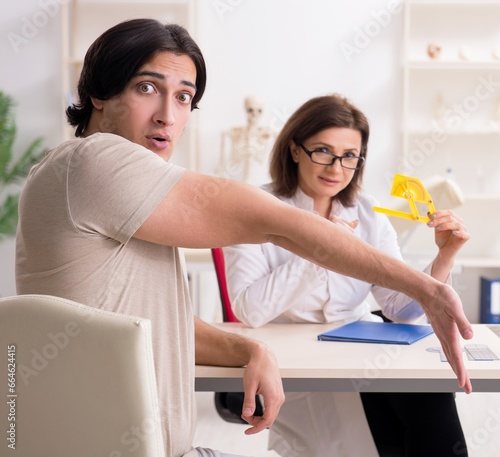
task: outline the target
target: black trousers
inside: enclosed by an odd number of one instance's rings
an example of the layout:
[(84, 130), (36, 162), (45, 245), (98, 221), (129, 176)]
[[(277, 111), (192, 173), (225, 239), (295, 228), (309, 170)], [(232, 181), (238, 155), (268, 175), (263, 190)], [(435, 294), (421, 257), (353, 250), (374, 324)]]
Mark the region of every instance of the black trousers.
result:
[(378, 451), (381, 457), (467, 457), (468, 453), (465, 439), (456, 408), (454, 393), (360, 393), (366, 416)]

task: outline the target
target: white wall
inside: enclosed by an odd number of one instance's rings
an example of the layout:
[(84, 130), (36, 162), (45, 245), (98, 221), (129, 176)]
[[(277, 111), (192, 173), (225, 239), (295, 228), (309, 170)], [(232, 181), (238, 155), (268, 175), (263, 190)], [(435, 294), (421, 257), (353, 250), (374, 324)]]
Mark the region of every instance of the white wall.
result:
[[(31, 142), (35, 137), (42, 136), (46, 147), (54, 146), (62, 140), (61, 132), (62, 114), (60, 91), (61, 84), (60, 27), (59, 2), (47, 0), (22, 0), (3, 5), (0, 17), (0, 52), (2, 69), (0, 73), (0, 90), (12, 96), (17, 104), (16, 115), (18, 128), (16, 146), (16, 151), (19, 155)], [(15, 294), (14, 275), (14, 239), (0, 243), (0, 296), (6, 296)]]
[[(382, 180), (383, 171), (394, 166), (399, 146), (398, 132), (399, 128), (401, 85), (400, 59), (403, 16), (400, 2), (392, 0), (359, 0), (353, 2), (314, 0), (197, 0), (198, 24), (193, 33), (206, 57), (209, 74), (207, 91), (199, 112), (195, 114), (199, 119), (200, 169), (212, 174), (218, 157), (220, 133), (226, 128), (244, 124), (243, 98), (252, 93), (261, 94), (267, 101), (263, 122), (278, 130), (289, 114), (310, 97), (338, 91), (348, 96), (363, 109), (371, 121), (370, 164), (366, 174), (366, 187), (383, 199), (388, 187)], [(61, 5), (67, 0), (24, 0), (10, 3), (0, 17), (2, 69), (0, 73), (0, 89), (12, 95), (17, 102), (18, 139), (16, 145), (18, 154), (35, 136), (43, 136), (48, 147), (58, 144), (62, 138), (61, 128), (63, 113), (60, 94), (61, 80)], [(14, 243), (10, 240), (0, 246), (0, 295), (14, 295)], [(348, 52), (343, 52), (340, 46), (351, 46)], [(387, 10), (399, 6), (395, 15)], [(373, 37), (360, 37), (365, 31)]]
[[(256, 93), (262, 95), (267, 101), (263, 124), (278, 130), (293, 111), (310, 97), (336, 92), (346, 95), (366, 113), (371, 123), (370, 164), (366, 172), (366, 188), (384, 197), (390, 183), (383, 183), (382, 172), (394, 167), (399, 147), (399, 123), (401, 108), (402, 79), (400, 62), (402, 42), (403, 10), (401, 2), (385, 0), (359, 0), (352, 2), (313, 0), (234, 0), (202, 1), (198, 5), (200, 19), (195, 36), (206, 57), (208, 68), (208, 87), (198, 115), (200, 119), (200, 170), (208, 172), (214, 171), (213, 160), (218, 154), (220, 132), (230, 127), (246, 124), (243, 103), (244, 96)], [(395, 15), (389, 12), (389, 8), (396, 11)], [(356, 43), (363, 47), (354, 48)]]

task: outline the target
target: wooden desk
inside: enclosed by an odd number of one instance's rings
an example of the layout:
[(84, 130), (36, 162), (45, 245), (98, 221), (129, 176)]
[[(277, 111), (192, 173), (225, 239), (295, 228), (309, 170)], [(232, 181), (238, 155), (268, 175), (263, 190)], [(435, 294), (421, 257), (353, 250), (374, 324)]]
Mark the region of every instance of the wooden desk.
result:
[[(215, 325), (224, 330), (243, 335), (265, 342), (276, 353), (285, 391), (394, 392), (451, 392), (460, 391), (455, 376), (448, 363), (440, 361), (439, 354), (427, 351), (426, 348), (440, 346), (437, 337), (433, 334), (411, 345), (397, 345), (327, 342), (317, 340), (317, 335), (332, 328), (332, 324), (270, 324), (258, 329), (251, 329), (237, 323), (224, 323)], [(196, 366), (196, 382), (195, 386), (197, 391), (243, 391), (242, 380), (243, 368)], [(465, 364), (472, 381), (473, 390), (477, 392), (500, 392), (500, 361), (469, 361), (464, 353)], [(463, 344), (476, 343), (486, 344), (500, 357), (500, 338), (484, 325), (474, 325), (475, 336), (471, 341), (463, 341)]]

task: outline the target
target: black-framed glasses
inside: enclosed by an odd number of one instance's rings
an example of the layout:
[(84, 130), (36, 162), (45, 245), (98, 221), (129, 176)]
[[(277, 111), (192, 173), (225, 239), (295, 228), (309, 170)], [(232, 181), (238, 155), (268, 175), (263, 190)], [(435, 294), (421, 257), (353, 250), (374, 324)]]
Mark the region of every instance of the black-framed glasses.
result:
[(361, 169), (364, 163), (364, 157), (352, 155), (338, 156), (324, 150), (323, 148), (314, 150), (308, 150), (303, 144), (299, 144), (299, 145), (309, 157), (312, 162), (316, 164), (332, 166), (336, 160), (339, 160), (342, 167), (346, 169), (353, 170), (357, 170)]

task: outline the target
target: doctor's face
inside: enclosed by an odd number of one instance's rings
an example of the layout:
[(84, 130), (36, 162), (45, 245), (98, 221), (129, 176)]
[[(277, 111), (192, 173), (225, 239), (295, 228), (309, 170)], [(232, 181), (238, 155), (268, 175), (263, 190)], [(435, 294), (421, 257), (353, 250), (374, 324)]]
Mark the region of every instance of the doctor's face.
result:
[[(324, 130), (309, 138), (301, 146), (292, 142), (291, 147), (292, 158), (298, 165), (298, 184), (302, 191), (315, 200), (330, 199), (346, 188), (351, 182), (356, 171), (345, 167), (356, 167), (361, 153), (361, 146), (362, 138), (360, 132), (351, 128), (333, 127)], [(332, 156), (337, 157), (331, 165)], [(313, 160), (318, 161), (325, 164), (314, 163)]]

